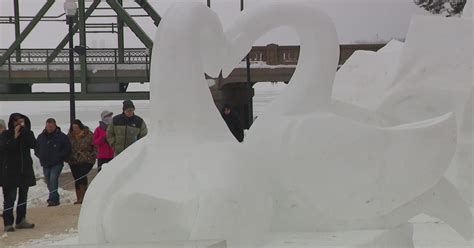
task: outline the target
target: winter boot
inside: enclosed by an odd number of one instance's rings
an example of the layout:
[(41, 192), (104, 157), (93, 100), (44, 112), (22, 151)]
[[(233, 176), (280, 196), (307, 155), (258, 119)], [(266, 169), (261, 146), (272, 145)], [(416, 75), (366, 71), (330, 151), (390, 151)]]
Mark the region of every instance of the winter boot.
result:
[(31, 229), (35, 227), (35, 224), (28, 223), (26, 220), (27, 219), (23, 219), (19, 224), (16, 224), (16, 229)]
[(73, 204), (82, 204), (87, 188), (87, 186), (85, 185), (80, 185), (76, 190), (77, 201)]
[(15, 230), (13, 226), (11, 225), (6, 226), (4, 228), (4, 232), (14, 232)]

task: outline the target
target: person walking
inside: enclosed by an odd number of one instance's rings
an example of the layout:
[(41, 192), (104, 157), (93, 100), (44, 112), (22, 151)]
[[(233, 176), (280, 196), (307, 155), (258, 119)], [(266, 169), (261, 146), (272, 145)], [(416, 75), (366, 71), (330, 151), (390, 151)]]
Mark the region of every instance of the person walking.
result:
[[(10, 116), (8, 123), (8, 130), (3, 133), (5, 154), (6, 154), (3, 165), (2, 181), (4, 200), (4, 206), (3, 215), (5, 230), (7, 232), (12, 232), (16, 229), (27, 229), (34, 228), (36, 225), (29, 223), (26, 219), (28, 191), (30, 187), (36, 185), (36, 181), (31, 154), (31, 149), (35, 148), (37, 143), (34, 134), (31, 130), (31, 123), (28, 117), (19, 113), (15, 113)], [(16, 222), (15, 220), (13, 210), (18, 195), (16, 211)], [(16, 223), (15, 227), (12, 226)]]
[(93, 143), (93, 134), (88, 127), (84, 126), (80, 120), (75, 120), (71, 125), (68, 135), (71, 145), (72, 149), (71, 154), (67, 160), (70, 166), (72, 174), (75, 180), (75, 185), (77, 201), (76, 200), (75, 204), (82, 204), (88, 185), (88, 180), (87, 175), (92, 169), (96, 161), (96, 151), (95, 147)]
[(136, 115), (135, 114), (135, 107), (132, 101), (126, 99), (123, 103), (122, 113), (114, 117), (111, 125), (107, 129), (107, 138), (108, 142), (112, 147), (114, 151), (116, 156), (122, 152), (128, 147), (140, 139), (146, 136), (148, 132), (146, 124), (143, 119)]
[(222, 114), (222, 116), (231, 132), (234, 136), (239, 142), (243, 142), (244, 138), (244, 131), (241, 122), (239, 118), (232, 110), (230, 105), (226, 104), (223, 109)]
[[(6, 130), (6, 125), (4, 120), (2, 119), (0, 119), (0, 188), (2, 188), (3, 184), (3, 167), (5, 159), (6, 154), (5, 151), (5, 144), (4, 133)], [(3, 213), (0, 213), (0, 217), (3, 217)]]
[(108, 143), (107, 138), (107, 127), (112, 123), (113, 117), (113, 113), (106, 110), (101, 113), (101, 121), (99, 122), (99, 126), (95, 129), (94, 134), (94, 140), (93, 142), (97, 149), (98, 153), (97, 152), (98, 171), (101, 171), (103, 165), (111, 161), (114, 157), (114, 152), (112, 148)]
[(57, 191), (59, 186), (59, 176), (60, 176), (64, 166), (64, 162), (71, 153), (71, 145), (68, 137), (61, 130), (57, 125), (54, 119), (50, 118), (46, 122), (45, 128), (42, 133), (38, 136), (37, 140), (38, 144), (35, 150), (35, 155), (39, 158), (41, 166), (42, 166), (45, 179), (49, 190), (48, 207), (51, 207), (60, 205), (60, 197)]
[(0, 119), (0, 187), (2, 187), (3, 180), (2, 179), (3, 171), (3, 167), (5, 159), (6, 154), (5, 151), (5, 144), (6, 142), (4, 138), (4, 133), (6, 130), (6, 125), (4, 120), (2, 119)]

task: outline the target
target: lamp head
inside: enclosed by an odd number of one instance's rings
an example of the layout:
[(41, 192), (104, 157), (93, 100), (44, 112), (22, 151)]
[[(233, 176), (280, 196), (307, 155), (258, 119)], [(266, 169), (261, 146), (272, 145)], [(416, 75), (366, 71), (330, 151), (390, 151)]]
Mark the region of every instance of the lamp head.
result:
[(64, 6), (64, 10), (66, 14), (67, 17), (72, 17), (76, 15), (77, 10), (77, 6), (75, 0), (65, 0)]

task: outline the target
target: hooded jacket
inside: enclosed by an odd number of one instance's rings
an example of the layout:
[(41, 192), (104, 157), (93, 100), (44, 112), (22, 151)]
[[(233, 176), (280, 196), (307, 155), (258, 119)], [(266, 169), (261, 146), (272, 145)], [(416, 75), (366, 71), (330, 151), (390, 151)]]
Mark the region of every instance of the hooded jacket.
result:
[(97, 156), (98, 159), (109, 159), (114, 158), (114, 153), (113, 149), (108, 143), (107, 138), (106, 140), (107, 132), (107, 124), (101, 121), (98, 127), (95, 129), (94, 134), (94, 140), (93, 142), (95, 146), (96, 146), (98, 151)]
[[(36, 180), (33, 168), (33, 163), (30, 150), (35, 148), (37, 143), (34, 135), (31, 129), (31, 123), (28, 117), (19, 113), (15, 113), (10, 116), (8, 124), (8, 130), (4, 132), (4, 145), (6, 154), (4, 163), (2, 169), (2, 186), (7, 187), (27, 187), (36, 185)], [(19, 117), (23, 118), (25, 121), (25, 127), (20, 131), (20, 135), (15, 139), (15, 133), (14, 120)]]
[(5, 149), (6, 142), (4, 133), (0, 133), (0, 186), (2, 186), (3, 180), (3, 171), (5, 159), (6, 154)]

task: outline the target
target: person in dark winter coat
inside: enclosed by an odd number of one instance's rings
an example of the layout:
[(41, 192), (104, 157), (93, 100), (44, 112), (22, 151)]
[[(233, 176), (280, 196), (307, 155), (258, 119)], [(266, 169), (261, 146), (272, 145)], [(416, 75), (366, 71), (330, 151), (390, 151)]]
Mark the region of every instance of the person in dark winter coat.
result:
[(6, 131), (6, 127), (7, 128), (4, 120), (0, 119), (0, 187), (2, 187), (3, 181), (3, 171), (5, 158), (6, 154), (5, 149), (5, 145), (4, 132)]
[(58, 192), (57, 192), (59, 184), (58, 180), (64, 166), (64, 162), (71, 152), (71, 145), (69, 139), (61, 130), (57, 125), (54, 119), (51, 118), (46, 121), (46, 125), (44, 131), (38, 136), (37, 140), (38, 144), (35, 150), (35, 154), (40, 160), (44, 175), (49, 190), (48, 207), (56, 206), (60, 205), (60, 197)]
[(116, 156), (122, 152), (127, 148), (140, 139), (146, 136), (148, 132), (146, 124), (143, 119), (136, 115), (135, 114), (135, 107), (132, 101), (126, 99), (123, 103), (123, 113), (114, 117), (111, 125), (108, 126), (107, 133), (107, 138), (108, 142), (113, 148)]
[(113, 113), (106, 110), (101, 113), (101, 121), (99, 122), (99, 126), (95, 129), (94, 134), (94, 144), (98, 151), (97, 155), (98, 165), (98, 171), (101, 171), (103, 165), (110, 162), (114, 157), (114, 152), (112, 147), (108, 144), (107, 135), (107, 127), (112, 123), (113, 117), (112, 119)]
[(29, 187), (36, 185), (36, 180), (33, 168), (33, 163), (30, 150), (35, 148), (37, 143), (34, 135), (31, 129), (31, 122), (26, 116), (18, 113), (15, 113), (10, 116), (8, 124), (8, 129), (4, 134), (6, 155), (3, 167), (3, 184), (4, 206), (3, 215), (5, 231), (10, 232), (15, 230), (13, 226), (15, 220), (13, 214), (13, 209), (18, 194), (18, 201), (16, 211), (16, 229), (34, 228), (34, 224), (31, 224), (26, 221), (27, 201)]
[(232, 110), (230, 106), (231, 105), (225, 105), (222, 114), (222, 116), (231, 132), (239, 142), (243, 142), (244, 138), (244, 131), (240, 120), (238, 116)]
[(92, 169), (96, 161), (96, 149), (93, 143), (93, 134), (88, 127), (84, 126), (80, 120), (75, 120), (71, 125), (68, 135), (69, 139), (71, 143), (72, 150), (71, 154), (67, 160), (70, 166), (73, 176), (75, 180), (75, 184), (77, 200), (74, 204), (82, 204), (88, 185), (88, 180), (87, 175)]

